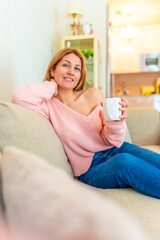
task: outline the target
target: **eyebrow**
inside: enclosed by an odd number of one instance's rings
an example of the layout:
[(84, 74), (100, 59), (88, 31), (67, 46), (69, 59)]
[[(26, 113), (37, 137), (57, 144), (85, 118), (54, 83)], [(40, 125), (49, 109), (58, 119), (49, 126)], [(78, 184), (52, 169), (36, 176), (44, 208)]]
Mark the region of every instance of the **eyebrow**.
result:
[[(63, 60), (65, 61), (71, 64), (71, 62), (67, 60)], [(81, 67), (81, 65), (77, 64), (75, 65)]]

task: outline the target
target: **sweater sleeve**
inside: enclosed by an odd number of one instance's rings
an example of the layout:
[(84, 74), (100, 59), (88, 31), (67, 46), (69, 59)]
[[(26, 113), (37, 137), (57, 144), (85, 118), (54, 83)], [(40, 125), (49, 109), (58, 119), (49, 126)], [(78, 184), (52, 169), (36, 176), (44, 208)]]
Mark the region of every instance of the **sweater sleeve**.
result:
[(56, 90), (57, 86), (56, 83), (55, 83), (48, 81), (43, 82), (45, 83), (39, 84), (29, 83), (28, 85), (17, 88), (14, 91), (11, 99), (13, 103), (18, 104), (25, 107), (35, 111), (39, 112), (47, 117), (48, 117), (48, 113), (46, 101), (51, 99)]
[(111, 145), (113, 146), (120, 147), (124, 141), (125, 137), (126, 123), (123, 119), (123, 121), (104, 121), (104, 124), (101, 132), (101, 136), (104, 141), (107, 145)]

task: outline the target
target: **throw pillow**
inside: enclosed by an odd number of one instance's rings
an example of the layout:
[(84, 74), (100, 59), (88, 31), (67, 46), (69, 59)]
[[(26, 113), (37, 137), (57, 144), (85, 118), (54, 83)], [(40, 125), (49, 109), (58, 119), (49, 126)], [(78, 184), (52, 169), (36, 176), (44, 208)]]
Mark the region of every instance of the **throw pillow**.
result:
[(61, 169), (53, 166), (49, 164), (39, 157), (28, 152), (8, 145), (3, 152), (2, 167), (3, 193), (6, 210), (6, 215), (8, 222), (10, 228), (15, 231), (15, 229), (26, 234), (34, 237), (34, 239), (57, 240), (108, 240), (144, 240), (145, 238), (139, 226), (120, 206), (108, 199), (106, 199), (96, 193), (84, 184), (80, 183), (72, 178)]

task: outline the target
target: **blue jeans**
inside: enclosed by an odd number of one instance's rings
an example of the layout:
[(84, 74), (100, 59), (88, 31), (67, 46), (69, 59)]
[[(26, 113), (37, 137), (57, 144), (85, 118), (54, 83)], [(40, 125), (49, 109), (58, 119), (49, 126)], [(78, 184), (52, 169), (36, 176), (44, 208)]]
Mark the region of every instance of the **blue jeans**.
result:
[(111, 149), (95, 153), (92, 163), (88, 171), (84, 174), (79, 177), (80, 181), (92, 186), (105, 189), (112, 188), (123, 188), (132, 187), (138, 191), (146, 195), (160, 199), (160, 154), (147, 149), (145, 149), (130, 143), (124, 142), (120, 148), (113, 147)]

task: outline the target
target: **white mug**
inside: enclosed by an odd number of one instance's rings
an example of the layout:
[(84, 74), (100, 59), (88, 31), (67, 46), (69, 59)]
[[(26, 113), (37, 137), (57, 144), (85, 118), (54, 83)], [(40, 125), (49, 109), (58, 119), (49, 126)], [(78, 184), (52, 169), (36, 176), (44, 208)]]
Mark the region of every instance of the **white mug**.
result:
[(103, 113), (105, 120), (122, 120), (118, 117), (120, 117), (122, 112), (118, 109), (121, 107), (122, 107), (119, 103), (121, 100), (121, 98), (117, 97), (113, 98), (104, 98), (103, 101)]

